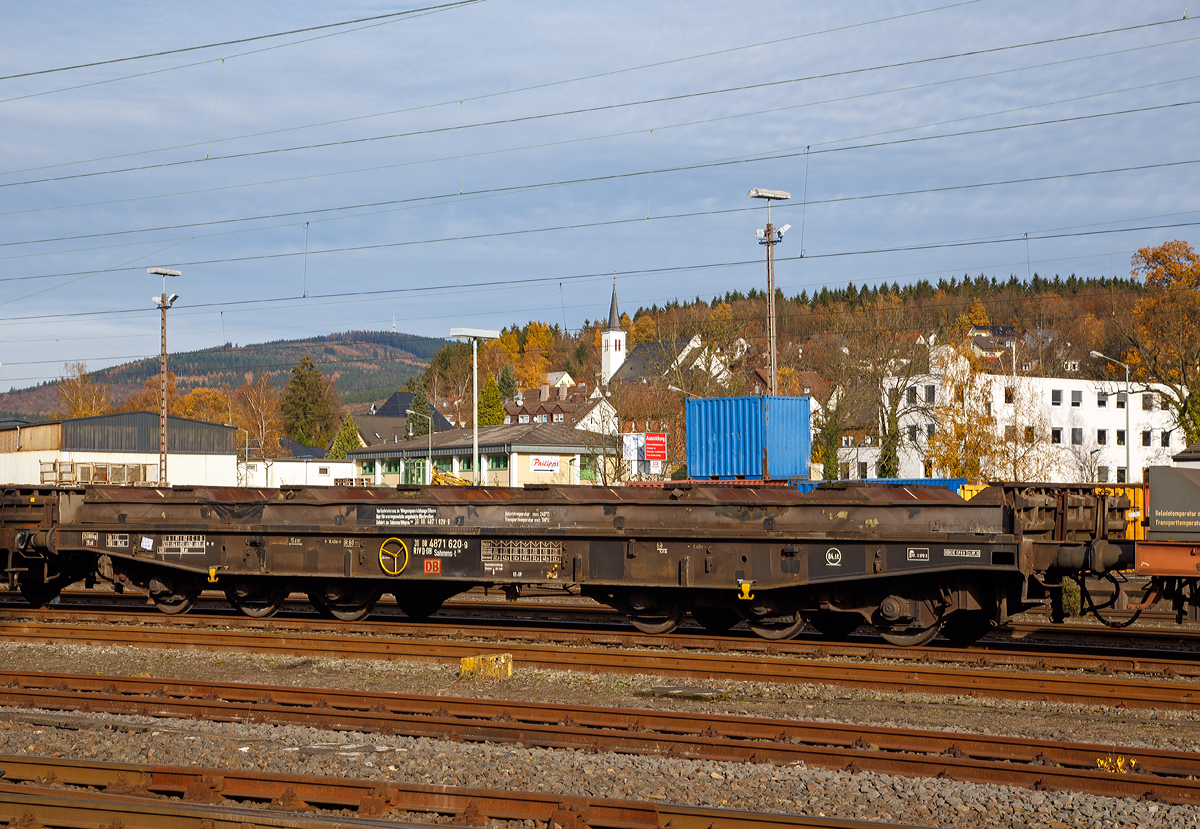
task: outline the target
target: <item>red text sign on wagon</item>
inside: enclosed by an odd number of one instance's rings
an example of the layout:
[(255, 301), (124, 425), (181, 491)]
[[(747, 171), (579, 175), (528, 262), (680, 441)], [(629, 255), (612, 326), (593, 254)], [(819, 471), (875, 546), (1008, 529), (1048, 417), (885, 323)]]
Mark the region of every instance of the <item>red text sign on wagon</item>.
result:
[(423, 571), (425, 575), (441, 575), (441, 560), (436, 558), (428, 558), (423, 560)]

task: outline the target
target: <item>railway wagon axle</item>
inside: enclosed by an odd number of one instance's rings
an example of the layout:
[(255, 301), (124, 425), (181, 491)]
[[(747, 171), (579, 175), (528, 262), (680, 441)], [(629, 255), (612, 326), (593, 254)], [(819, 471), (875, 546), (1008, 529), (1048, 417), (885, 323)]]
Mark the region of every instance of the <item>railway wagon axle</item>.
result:
[(994, 485), (968, 501), (942, 487), (826, 483), (811, 491), (666, 482), (661, 489), (533, 486), (522, 489), (443, 487), (354, 488), (286, 487), (279, 489), (94, 487), (4, 491), (0, 506), (0, 540), (7, 553), (6, 582), (38, 605), (75, 580), (99, 580), (146, 593), (164, 613), (185, 613), (203, 590), (222, 590), (230, 604), (248, 616), (270, 616), (290, 593), (306, 593), (317, 612), (346, 621), (364, 619), (382, 596), (391, 594), (406, 614), (423, 619), (450, 597), (474, 586), (498, 587), (513, 597), (529, 586), (587, 596), (620, 610), (642, 631), (667, 634), (689, 613), (709, 630), (723, 631), (743, 620), (760, 636), (777, 640), (795, 635), (806, 623), (835, 638), (866, 624), (897, 645), (916, 645), (942, 633), (956, 641), (971, 642), (1019, 611), (1058, 603), (1063, 577), (1120, 569), (1132, 562), (1133, 544), (1125, 538), (1127, 500), (1087, 486)]

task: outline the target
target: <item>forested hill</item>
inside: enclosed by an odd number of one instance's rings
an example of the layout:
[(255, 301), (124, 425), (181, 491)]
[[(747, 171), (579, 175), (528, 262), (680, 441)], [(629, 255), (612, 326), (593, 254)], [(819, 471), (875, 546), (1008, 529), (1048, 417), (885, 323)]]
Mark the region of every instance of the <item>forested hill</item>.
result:
[[(380, 399), (399, 389), (407, 379), (421, 372), (428, 364), (431, 357), (446, 344), (445, 340), (391, 332), (351, 331), (298, 340), (282, 340), (244, 346), (228, 343), (224, 346), (196, 351), (169, 354), (168, 369), (176, 374), (180, 393), (199, 387), (239, 386), (251, 376), (268, 376), (274, 386), (284, 386), (290, 378), (292, 368), (305, 353), (310, 353), (317, 366), (324, 374), (335, 378), (338, 392), (346, 403)], [(111, 386), (113, 399), (118, 402), (141, 388), (146, 380), (159, 374), (157, 358), (137, 361), (95, 371), (92, 375), (94, 382)], [(32, 415), (44, 415), (58, 411), (62, 407), (53, 381), (0, 395), (0, 410)]]

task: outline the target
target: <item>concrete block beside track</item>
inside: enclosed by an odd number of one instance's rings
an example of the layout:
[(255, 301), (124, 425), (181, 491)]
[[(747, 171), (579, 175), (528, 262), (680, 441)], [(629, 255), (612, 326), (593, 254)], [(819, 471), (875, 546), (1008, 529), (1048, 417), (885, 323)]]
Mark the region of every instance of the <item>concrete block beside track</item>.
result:
[(507, 679), (512, 677), (513, 668), (512, 663), (512, 655), (508, 653), (493, 655), (481, 655), (461, 658), (460, 663), (460, 677), (464, 678)]

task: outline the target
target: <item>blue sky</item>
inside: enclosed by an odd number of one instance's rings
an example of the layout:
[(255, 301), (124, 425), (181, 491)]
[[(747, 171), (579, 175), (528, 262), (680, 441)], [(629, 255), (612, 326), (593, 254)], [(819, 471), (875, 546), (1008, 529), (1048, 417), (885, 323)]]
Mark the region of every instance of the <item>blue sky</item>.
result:
[[(494, 328), (535, 319), (574, 328), (606, 314), (614, 270), (622, 309), (764, 286), (762, 251), (753, 237), (766, 215), (745, 193), (751, 187), (789, 190), (794, 199), (774, 208), (775, 223), (794, 226), (777, 250), (777, 282), (787, 295), (829, 286), (977, 275), (1127, 274), (1131, 251), (1177, 237), (1196, 244), (1200, 210), (1198, 21), (1183, 19), (1185, 2), (908, 2), (595, 3), (489, 0), (443, 9), (367, 2), (215, 3), (187, 6), (141, 2), (8, 4), (0, 37), (0, 77), (0, 102), (0, 391), (58, 377), (68, 360), (97, 368), (158, 353), (158, 316), (149, 299), (160, 287), (147, 266), (178, 268), (168, 339), (172, 351), (369, 328), (443, 337), (454, 326)], [(29, 73), (422, 9), (417, 14), (67, 71)]]

